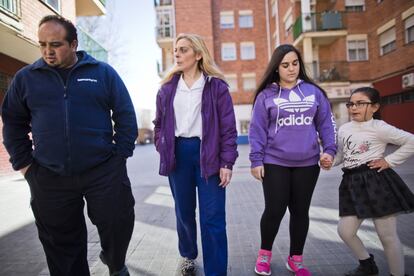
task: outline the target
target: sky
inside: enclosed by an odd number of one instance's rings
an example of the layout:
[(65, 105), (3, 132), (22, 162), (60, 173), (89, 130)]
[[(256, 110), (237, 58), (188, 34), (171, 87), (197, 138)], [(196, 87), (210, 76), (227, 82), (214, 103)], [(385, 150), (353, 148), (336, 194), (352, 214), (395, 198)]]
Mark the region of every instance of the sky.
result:
[[(116, 43), (121, 49), (115, 57), (109, 56), (109, 63), (117, 70), (127, 87), (133, 101), (136, 109), (148, 109), (155, 110), (155, 102), (156, 96), (159, 86), (160, 79), (157, 73), (157, 60), (161, 60), (161, 52), (156, 42), (155, 31), (155, 24), (156, 24), (154, 3), (153, 0), (107, 0), (107, 14), (111, 12), (112, 22), (110, 23), (116, 26), (110, 35), (116, 37)], [(108, 28), (108, 26), (101, 26), (101, 28)]]

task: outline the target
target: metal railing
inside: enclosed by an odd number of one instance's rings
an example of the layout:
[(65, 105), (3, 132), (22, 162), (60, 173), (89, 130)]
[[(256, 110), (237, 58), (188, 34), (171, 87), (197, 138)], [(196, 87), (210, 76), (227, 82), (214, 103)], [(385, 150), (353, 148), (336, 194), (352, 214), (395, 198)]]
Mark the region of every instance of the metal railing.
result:
[[(293, 35), (294, 39), (300, 36), (303, 32), (307, 32), (311, 31), (313, 32), (318, 31), (339, 30), (345, 28), (343, 17), (343, 13), (338, 11), (329, 11), (321, 13), (312, 13), (305, 15), (303, 14), (297, 18), (294, 24), (293, 29)], [(304, 30), (302, 21), (302, 17), (304, 17), (305, 21), (310, 22), (310, 29)]]
[(77, 27), (78, 33), (79, 49), (84, 50), (89, 54), (98, 60), (106, 62), (108, 61), (108, 53), (106, 49), (105, 49), (96, 41), (89, 35), (78, 26)]
[(17, 15), (18, 9), (18, 5), (17, 0), (0, 0), (0, 8), (1, 8), (7, 11), (16, 15)]
[(312, 79), (317, 82), (328, 82), (349, 81), (349, 63), (345, 61), (331, 62), (318, 62), (314, 62), (305, 64), (307, 72)]

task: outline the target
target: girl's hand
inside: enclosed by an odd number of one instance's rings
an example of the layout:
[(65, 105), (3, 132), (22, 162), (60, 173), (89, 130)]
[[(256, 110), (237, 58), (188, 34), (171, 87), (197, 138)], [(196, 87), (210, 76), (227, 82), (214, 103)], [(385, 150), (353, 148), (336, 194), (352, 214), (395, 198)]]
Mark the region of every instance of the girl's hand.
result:
[(378, 169), (378, 172), (382, 172), (380, 171), (390, 168), (390, 166), (388, 162), (383, 158), (380, 159), (374, 160), (373, 160), (368, 163), (368, 167), (371, 169)]
[(232, 175), (232, 170), (225, 168), (220, 168), (220, 177), (221, 183), (220, 181), (219, 186), (225, 188), (230, 182)]
[(332, 167), (333, 163), (333, 158), (330, 154), (324, 153), (320, 155), (320, 164), (321, 168), (325, 170), (329, 170)]
[(264, 173), (264, 166), (258, 166), (253, 168), (252, 167), (251, 172), (252, 176), (258, 180), (262, 182), (263, 181)]

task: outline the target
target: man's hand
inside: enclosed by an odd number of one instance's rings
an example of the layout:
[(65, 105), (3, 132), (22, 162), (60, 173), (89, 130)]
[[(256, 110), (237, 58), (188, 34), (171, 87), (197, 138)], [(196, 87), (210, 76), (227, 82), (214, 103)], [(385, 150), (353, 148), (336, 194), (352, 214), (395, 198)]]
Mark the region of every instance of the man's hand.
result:
[(382, 172), (380, 171), (390, 168), (390, 166), (388, 162), (383, 158), (380, 159), (374, 160), (373, 160), (368, 163), (368, 167), (371, 169), (378, 169), (378, 172)]
[(27, 166), (21, 169), (20, 170), (20, 171), (24, 177), (27, 171), (31, 165), (31, 164)]
[(232, 175), (232, 170), (225, 168), (220, 168), (220, 177), (221, 183), (220, 181), (219, 186), (225, 188), (230, 182)]
[(263, 181), (264, 173), (265, 173), (264, 170), (264, 166), (258, 166), (253, 168), (252, 167), (251, 172), (252, 176), (258, 180), (262, 182)]
[(321, 168), (325, 170), (329, 170), (332, 167), (333, 163), (333, 157), (330, 155), (326, 153), (322, 153), (320, 157), (320, 164)]

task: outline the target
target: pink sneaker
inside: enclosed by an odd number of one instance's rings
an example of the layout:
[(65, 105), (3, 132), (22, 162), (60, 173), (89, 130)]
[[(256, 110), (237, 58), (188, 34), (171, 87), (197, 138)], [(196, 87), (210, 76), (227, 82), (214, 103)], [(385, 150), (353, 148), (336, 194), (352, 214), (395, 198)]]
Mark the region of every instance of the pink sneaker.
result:
[(292, 257), (288, 256), (286, 266), (289, 271), (294, 272), (296, 276), (311, 276), (311, 274), (309, 270), (303, 265), (303, 259), (302, 255), (293, 255)]
[(255, 267), (255, 272), (259, 275), (271, 275), (271, 270), (270, 265), (272, 254), (272, 252), (267, 250), (261, 249), (260, 249), (258, 253), (258, 256)]

